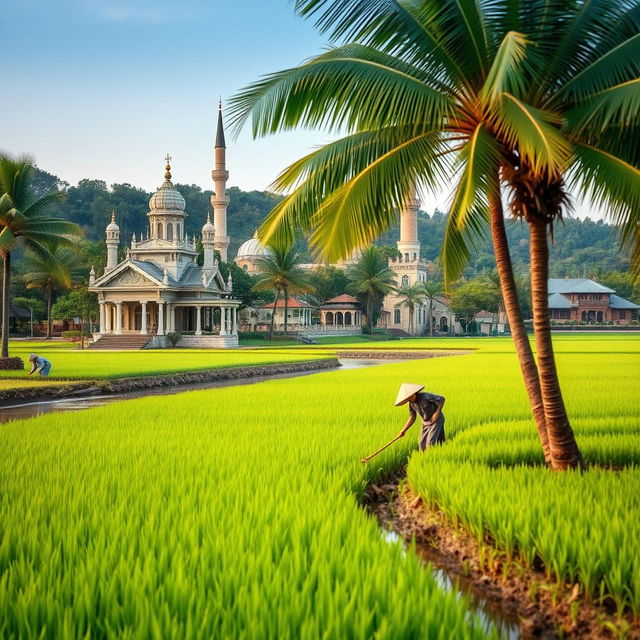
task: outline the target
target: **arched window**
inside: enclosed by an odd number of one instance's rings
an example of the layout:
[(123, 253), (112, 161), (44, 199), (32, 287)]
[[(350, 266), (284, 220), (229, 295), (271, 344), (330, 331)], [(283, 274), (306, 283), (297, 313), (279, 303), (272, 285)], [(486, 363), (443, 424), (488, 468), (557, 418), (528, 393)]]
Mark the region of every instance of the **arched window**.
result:
[(167, 240), (172, 241), (173, 239), (173, 224), (169, 223), (167, 227)]
[(597, 322), (601, 323), (602, 321), (603, 323), (603, 315), (602, 311), (598, 311), (597, 314)]
[(342, 312), (336, 312), (335, 316), (336, 324), (339, 325), (343, 325), (343, 316)]
[(408, 286), (409, 284), (409, 278), (407, 275), (403, 275), (402, 278), (402, 286)]
[(245, 264), (242, 266), (243, 270), (247, 271), (248, 270), (248, 266), (249, 265)]
[(448, 325), (447, 318), (443, 316), (440, 319), (440, 330), (443, 332), (448, 332)]
[(404, 259), (407, 263), (409, 260), (409, 255), (410, 254), (406, 253), (404, 255)]
[(347, 311), (344, 315), (344, 322), (345, 326), (351, 326), (352, 324), (352, 316), (351, 312)]
[(162, 223), (158, 223), (157, 226), (157, 236), (159, 239), (163, 239), (163, 228)]
[(334, 317), (333, 312), (327, 312), (325, 318), (325, 323), (328, 325), (333, 325), (334, 323)]
[(581, 321), (586, 321), (587, 319), (587, 315), (586, 311), (582, 311), (581, 316)]

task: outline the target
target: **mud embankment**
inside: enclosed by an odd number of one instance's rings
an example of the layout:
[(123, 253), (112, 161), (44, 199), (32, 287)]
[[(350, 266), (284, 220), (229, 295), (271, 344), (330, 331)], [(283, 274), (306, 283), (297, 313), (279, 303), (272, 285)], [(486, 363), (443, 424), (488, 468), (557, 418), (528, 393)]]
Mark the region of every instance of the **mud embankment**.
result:
[(375, 515), (386, 532), (392, 532), (407, 542), (414, 540), (417, 554), (434, 568), (435, 575), (445, 575), (445, 581), (466, 595), (476, 613), (489, 620), (507, 637), (525, 639), (578, 638), (592, 640), (610, 638), (640, 639), (640, 620), (627, 613), (623, 618), (617, 616), (613, 602), (605, 600), (602, 605), (585, 598), (579, 584), (558, 583), (547, 576), (540, 562), (529, 568), (517, 559), (509, 558), (488, 538), (480, 542), (463, 527), (450, 521), (436, 506), (426, 504), (405, 482), (405, 471), (401, 470), (370, 485), (366, 491), (363, 505), (367, 511)]
[(340, 367), (338, 358), (324, 358), (319, 360), (240, 367), (233, 367), (172, 373), (160, 375), (77, 382), (53, 385), (36, 385), (4, 390), (0, 391), (0, 406), (22, 402), (103, 395), (123, 394), (148, 389), (164, 387), (177, 387), (218, 382), (230, 380), (264, 377), (318, 371)]
[(409, 351), (383, 350), (377, 351), (366, 349), (353, 351), (340, 351), (336, 354), (338, 358), (357, 359), (377, 359), (402, 360), (425, 359), (468, 354), (473, 353), (474, 349), (456, 350), (429, 351), (425, 350)]

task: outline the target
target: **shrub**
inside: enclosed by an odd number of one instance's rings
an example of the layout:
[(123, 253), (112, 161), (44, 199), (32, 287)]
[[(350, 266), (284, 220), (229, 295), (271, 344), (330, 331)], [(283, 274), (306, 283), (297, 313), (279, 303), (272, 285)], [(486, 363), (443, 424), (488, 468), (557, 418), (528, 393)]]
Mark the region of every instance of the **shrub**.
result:
[(24, 361), (19, 357), (7, 357), (5, 358), (0, 358), (0, 370), (24, 370)]
[(180, 339), (182, 335), (181, 333), (177, 332), (170, 332), (166, 334), (167, 339), (172, 347), (176, 347), (176, 346)]
[(90, 337), (93, 335), (87, 331), (81, 332), (77, 330), (71, 330), (69, 331), (63, 331), (60, 336), (65, 340), (73, 342), (79, 342), (82, 334), (85, 337)]

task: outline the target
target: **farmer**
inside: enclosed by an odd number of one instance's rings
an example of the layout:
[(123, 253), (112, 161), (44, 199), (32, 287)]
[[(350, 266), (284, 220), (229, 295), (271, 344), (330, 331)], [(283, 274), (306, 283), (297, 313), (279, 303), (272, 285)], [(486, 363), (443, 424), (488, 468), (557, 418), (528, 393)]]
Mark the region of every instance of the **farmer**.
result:
[(422, 452), (428, 447), (445, 441), (444, 423), (445, 419), (442, 409), (446, 399), (438, 395), (423, 391), (425, 385), (402, 383), (396, 398), (395, 405), (400, 406), (409, 402), (409, 418), (398, 435), (398, 437), (403, 437), (414, 423), (418, 413), (423, 421), (419, 439), (419, 447)]
[(45, 377), (49, 375), (52, 366), (50, 362), (45, 358), (34, 354), (29, 355), (29, 360), (32, 365), (32, 369), (28, 373), (28, 375), (37, 374)]

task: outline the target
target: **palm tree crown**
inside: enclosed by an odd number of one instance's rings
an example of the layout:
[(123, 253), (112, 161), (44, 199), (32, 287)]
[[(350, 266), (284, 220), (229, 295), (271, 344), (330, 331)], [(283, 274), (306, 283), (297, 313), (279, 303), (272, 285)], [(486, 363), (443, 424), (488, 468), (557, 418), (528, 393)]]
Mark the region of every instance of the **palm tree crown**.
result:
[(43, 261), (54, 260), (47, 246), (51, 241), (70, 242), (70, 236), (77, 236), (81, 233), (78, 226), (65, 220), (49, 217), (46, 210), (49, 206), (63, 198), (63, 193), (55, 192), (39, 197), (34, 195), (31, 185), (33, 163), (27, 158), (14, 159), (3, 154), (0, 159), (0, 255), (3, 261), (2, 340), (2, 357), (8, 357), (9, 322), (8, 324), (11, 268), (11, 251), (20, 243)]
[(351, 283), (351, 288), (354, 294), (364, 306), (368, 332), (372, 333), (380, 309), (385, 296), (391, 292), (396, 287), (395, 275), (376, 247), (370, 246), (362, 251), (359, 260), (348, 268), (347, 276)]
[(409, 333), (413, 333), (414, 323), (414, 315), (416, 307), (424, 302), (425, 296), (422, 284), (418, 282), (411, 285), (407, 285), (396, 288), (395, 293), (400, 299), (399, 306), (406, 306), (409, 314), (409, 321), (408, 325)]
[(276, 246), (270, 248), (269, 255), (258, 260), (257, 265), (260, 272), (259, 278), (253, 288), (257, 291), (275, 291), (276, 295), (271, 319), (270, 336), (273, 333), (276, 305), (280, 295), (284, 296), (285, 305), (284, 312), (284, 332), (287, 333), (288, 319), (288, 300), (290, 294), (295, 294), (311, 292), (313, 288), (308, 282), (307, 272), (300, 268), (300, 255), (290, 246)]

